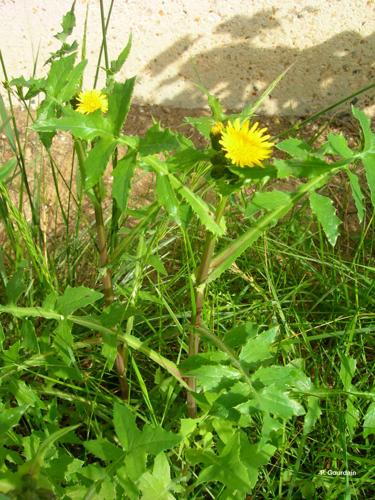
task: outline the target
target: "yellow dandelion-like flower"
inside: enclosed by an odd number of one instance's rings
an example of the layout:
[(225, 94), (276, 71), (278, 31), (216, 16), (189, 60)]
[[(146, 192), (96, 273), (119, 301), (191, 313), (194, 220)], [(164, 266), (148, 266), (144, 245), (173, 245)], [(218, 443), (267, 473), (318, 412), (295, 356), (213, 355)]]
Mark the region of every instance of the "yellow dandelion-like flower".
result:
[(216, 122), (211, 129), (211, 134), (215, 136), (221, 135), (222, 131), (224, 130), (224, 126), (222, 122)]
[(268, 141), (270, 135), (266, 134), (267, 128), (258, 129), (259, 124), (255, 123), (250, 127), (249, 119), (242, 122), (238, 119), (233, 122), (229, 121), (222, 132), (220, 143), (226, 157), (235, 165), (241, 167), (246, 167), (263, 166), (262, 162), (270, 157), (272, 152), (273, 143)]
[(104, 113), (108, 111), (108, 101), (106, 96), (100, 91), (94, 89), (81, 92), (80, 93), (77, 99), (78, 103), (79, 103), (76, 109), (79, 113), (86, 114), (92, 113), (99, 109)]
[(220, 151), (221, 149), (220, 140), (222, 136), (222, 133), (224, 129), (224, 126), (222, 122), (216, 122), (212, 127), (210, 131), (210, 135), (211, 143), (212, 146), (215, 150)]

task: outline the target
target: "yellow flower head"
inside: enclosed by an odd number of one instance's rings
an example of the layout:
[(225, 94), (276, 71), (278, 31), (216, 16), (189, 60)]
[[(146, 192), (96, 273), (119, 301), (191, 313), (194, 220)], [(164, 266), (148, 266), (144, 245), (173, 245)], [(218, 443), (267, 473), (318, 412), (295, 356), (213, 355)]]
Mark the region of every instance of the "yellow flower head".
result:
[(100, 91), (94, 89), (81, 92), (80, 93), (77, 99), (78, 103), (79, 103), (76, 109), (79, 113), (86, 114), (92, 113), (99, 109), (104, 113), (108, 111), (108, 101), (106, 96)]
[(220, 143), (226, 157), (235, 165), (241, 167), (246, 167), (263, 166), (262, 162), (270, 157), (272, 153), (273, 143), (268, 141), (270, 135), (266, 134), (268, 128), (258, 129), (259, 124), (255, 122), (250, 129), (249, 119), (241, 123), (239, 118), (233, 122), (229, 121), (222, 132)]
[(222, 135), (221, 134), (224, 128), (224, 126), (222, 122), (216, 122), (211, 129), (210, 133), (214, 136)]
[(220, 151), (221, 149), (220, 140), (222, 136), (222, 133), (224, 129), (224, 126), (222, 122), (216, 122), (212, 127), (210, 131), (210, 134), (211, 144), (214, 150)]

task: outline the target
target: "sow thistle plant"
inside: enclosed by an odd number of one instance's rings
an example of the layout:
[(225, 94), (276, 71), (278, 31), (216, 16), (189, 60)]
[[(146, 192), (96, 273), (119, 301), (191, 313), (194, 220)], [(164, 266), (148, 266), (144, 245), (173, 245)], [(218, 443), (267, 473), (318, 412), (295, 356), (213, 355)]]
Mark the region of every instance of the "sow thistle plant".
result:
[[(72, 135), (77, 166), (77, 195), (80, 201), (85, 195), (93, 205), (101, 291), (69, 284), (60, 290), (57, 276), (50, 280), (37, 235), (27, 232), (24, 215), (13, 205), (6, 186), (15, 167), (23, 168), (19, 156), (1, 170), (0, 195), (22, 236), (29, 261), (40, 284), (45, 285), (46, 295), (40, 307), (18, 304), (19, 297), (10, 286), (10, 302), (0, 307), (0, 312), (24, 322), (31, 354), (16, 342), (6, 349), (4, 360), (17, 358), (17, 368), (7, 361), (4, 378), (13, 376), (18, 407), (5, 407), (5, 417), (0, 421), (5, 447), (13, 446), (13, 429), (23, 417), (42, 425), (40, 415), (47, 410), (44, 402), (33, 391), (41, 379), (27, 385), (19, 374), (34, 369), (38, 376), (47, 378), (58, 398), (65, 396), (55, 386), (72, 374), (73, 386), (83, 394), (83, 377), (78, 360), (79, 352), (101, 346), (101, 356), (105, 359), (104, 374), (116, 367), (119, 380), (119, 399), (106, 389), (99, 403), (90, 400), (88, 413), (101, 430), (93, 440), (87, 432), (77, 433), (80, 423), (65, 428), (55, 415), (45, 437), (39, 430), (32, 441), (19, 444), (10, 472), (0, 465), (0, 493), (20, 495), (30, 487), (37, 494), (52, 493), (60, 498), (152, 498), (151, 493), (163, 491), (163, 498), (190, 498), (198, 494), (221, 498), (243, 499), (256, 487), (259, 472), (283, 445), (286, 421), (303, 416), (303, 436), (310, 434), (320, 415), (320, 393), (305, 373), (303, 359), (280, 365), (278, 355), (285, 350), (277, 323), (264, 327), (248, 322), (234, 326), (221, 336), (214, 334), (207, 324), (206, 298), (208, 286), (234, 265), (236, 260), (306, 197), (312, 210), (332, 246), (336, 244), (340, 223), (332, 200), (319, 192), (339, 171), (347, 174), (360, 222), (365, 218), (366, 207), (358, 176), (351, 167), (364, 166), (372, 202), (375, 207), (375, 135), (365, 114), (354, 106), (352, 111), (361, 128), (362, 142), (360, 149), (352, 151), (343, 135), (333, 134), (317, 149), (295, 136), (278, 143), (256, 120), (256, 111), (281, 78), (277, 79), (256, 102), (248, 105), (240, 113), (226, 114), (217, 98), (205, 90), (212, 116), (186, 119), (208, 141), (205, 149), (196, 148), (190, 139), (154, 123), (142, 138), (123, 133), (136, 78), (119, 82), (114, 79), (129, 55), (131, 39), (118, 58), (110, 63), (106, 54), (105, 88), (81, 90), (86, 60), (77, 61), (77, 45), (65, 42), (75, 26), (74, 8), (63, 19), (60, 49), (51, 56), (48, 76), (41, 79), (13, 79), (6, 86), (26, 104), (37, 95), (43, 96), (32, 127), (50, 155), (52, 141), (59, 130)], [(187, 275), (186, 300), (192, 304), (189, 320), (182, 324), (174, 312), (170, 313), (181, 336), (183, 362), (178, 363), (151, 348), (147, 338), (137, 336), (134, 311), (139, 297), (151, 298), (143, 289), (145, 270), (151, 267), (167, 275), (168, 271), (150, 242), (170, 224), (185, 238), (198, 222), (204, 233), (204, 246), (190, 249), (191, 259), (197, 263), (195, 271)], [(168, 402), (187, 397), (187, 419), (181, 420), (179, 433), (161, 427), (144, 376), (147, 368), (138, 365), (134, 352), (139, 352), (169, 376)], [(130, 211), (129, 202), (135, 169), (153, 173), (155, 198), (144, 210)], [(232, 238), (227, 234), (225, 221), (231, 216), (230, 204), (241, 193), (247, 194), (246, 229)], [(151, 418), (141, 429), (137, 423), (127, 378), (130, 361)], [(87, 465), (57, 444), (68, 434), (98, 461)], [(299, 178), (298, 186), (288, 192), (272, 188), (271, 179)], [(129, 260), (134, 263), (128, 289), (122, 280), (121, 267)], [(64, 477), (44, 460), (47, 452), (60, 464), (68, 464)], [(41, 318), (41, 336), (32, 336), (31, 318)], [(112, 165), (112, 184), (106, 189), (104, 176), (108, 166)], [(123, 227), (130, 213), (138, 218), (134, 228)], [(167, 301), (159, 297), (153, 301), (171, 311)], [(85, 408), (81, 396), (73, 398), (77, 408)], [(273, 159), (275, 148), (284, 153), (285, 159)], [(201, 337), (211, 349), (198, 351)], [(206, 192), (213, 194), (216, 201), (207, 201)]]

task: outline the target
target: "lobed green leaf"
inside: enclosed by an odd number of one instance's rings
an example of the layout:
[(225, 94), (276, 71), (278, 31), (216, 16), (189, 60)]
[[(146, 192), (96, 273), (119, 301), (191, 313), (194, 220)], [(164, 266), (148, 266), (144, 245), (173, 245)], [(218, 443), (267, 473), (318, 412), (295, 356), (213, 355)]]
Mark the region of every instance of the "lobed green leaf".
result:
[(309, 197), (311, 210), (315, 214), (325, 233), (328, 239), (332, 246), (334, 246), (337, 240), (339, 233), (338, 227), (341, 223), (340, 219), (336, 216), (336, 210), (331, 199), (325, 196), (323, 196), (315, 192), (311, 192)]
[(66, 317), (77, 310), (85, 307), (97, 301), (103, 297), (102, 293), (88, 288), (83, 286), (73, 288), (68, 285), (65, 290), (62, 296), (58, 297), (56, 304), (56, 310)]

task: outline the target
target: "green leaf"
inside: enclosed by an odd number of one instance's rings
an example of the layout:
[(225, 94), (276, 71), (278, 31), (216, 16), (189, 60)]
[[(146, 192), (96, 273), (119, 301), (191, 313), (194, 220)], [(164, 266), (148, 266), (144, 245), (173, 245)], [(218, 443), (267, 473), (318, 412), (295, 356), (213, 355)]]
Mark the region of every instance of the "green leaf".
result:
[(154, 157), (150, 156), (143, 159), (145, 163), (153, 168), (158, 175), (168, 175), (171, 185), (185, 200), (189, 204), (204, 226), (211, 232), (219, 236), (224, 234), (224, 228), (215, 222), (213, 215), (205, 201), (193, 192), (185, 185), (180, 182), (177, 178), (169, 172), (165, 163)]
[(226, 345), (231, 348), (236, 348), (244, 345), (249, 338), (255, 337), (259, 330), (259, 326), (252, 322), (247, 322), (233, 328), (226, 332), (225, 336), (223, 340)]
[(45, 90), (46, 84), (46, 79), (44, 78), (40, 79), (30, 78), (27, 81), (24, 77), (20, 77), (11, 80), (8, 84), (16, 87), (19, 94), (23, 94), (22, 89), (27, 88), (28, 90), (25, 96), (24, 94), (24, 99), (27, 100), (31, 99), (40, 93), (40, 92)]
[(0, 132), (4, 131), (6, 137), (11, 148), (14, 153), (17, 153), (17, 148), (14, 134), (10, 122), (11, 118), (8, 114), (4, 102), (3, 98), (0, 94), (0, 116), (1, 120), (0, 125)]
[(235, 408), (243, 413), (247, 413), (249, 408), (255, 408), (264, 412), (270, 413), (277, 417), (280, 417), (287, 420), (293, 416), (303, 415), (305, 411), (300, 403), (291, 398), (287, 392), (280, 391), (276, 386), (273, 385), (266, 387), (257, 393), (255, 399), (251, 399), (247, 402), (239, 405)]
[(18, 268), (14, 274), (9, 280), (6, 285), (5, 291), (8, 302), (11, 303), (16, 304), (19, 299), (22, 295), (26, 289), (27, 285), (25, 279), (25, 270), (23, 266)]
[(32, 128), (38, 132), (54, 132), (57, 130), (61, 130), (71, 132), (74, 137), (90, 141), (98, 137), (113, 138), (109, 122), (105, 119), (100, 110), (94, 112), (86, 115), (77, 112), (66, 108), (64, 111), (64, 116), (60, 118), (55, 118), (39, 119), (33, 124)]
[(310, 156), (306, 159), (302, 160), (293, 160), (295, 159), (287, 160), (274, 160), (274, 165), (277, 171), (277, 178), (283, 179), (284, 178), (292, 177), (301, 178), (299, 177), (313, 178), (324, 173), (328, 172), (335, 167), (335, 164), (328, 164), (320, 158), (312, 156)]
[(119, 460), (123, 457), (123, 453), (121, 449), (106, 439), (104, 438), (98, 438), (100, 439), (84, 441), (83, 444), (86, 449), (91, 453), (100, 459), (106, 462), (111, 462)]
[(210, 465), (202, 470), (198, 478), (198, 483), (211, 482), (220, 482), (226, 486), (232, 492), (236, 492), (242, 495), (234, 498), (244, 498), (251, 488), (251, 482), (249, 476), (249, 470), (243, 462), (241, 455), (241, 443), (240, 432), (237, 431), (227, 443), (222, 450), (219, 456), (207, 452), (201, 455), (205, 463)]
[(273, 366), (261, 367), (251, 376), (251, 380), (258, 380), (265, 386), (273, 385), (280, 389), (296, 388), (297, 390), (306, 392), (312, 390), (313, 386), (310, 379), (298, 368), (290, 364), (286, 366), (274, 365)]
[(268, 413), (263, 414), (263, 422), (261, 434), (261, 442), (266, 443), (270, 441), (274, 442), (277, 438), (281, 431), (283, 426), (279, 419), (274, 418)]
[(36, 393), (32, 388), (32, 386), (26, 384), (23, 380), (19, 380), (12, 378), (8, 383), (8, 387), (9, 391), (16, 399), (19, 406), (25, 405), (37, 408), (46, 409), (45, 403), (40, 400)]
[(223, 111), (221, 104), (218, 98), (209, 92), (207, 88), (200, 84), (195, 83), (195, 85), (202, 93), (206, 95), (213, 119), (216, 121), (222, 121), (224, 120), (226, 116)]
[[(116, 481), (113, 481), (113, 479), (110, 475), (109, 477), (105, 477), (101, 482), (100, 484), (100, 488), (98, 491), (98, 498), (100, 498), (104, 500), (112, 500), (116, 498), (118, 489), (117, 486)], [(89, 497), (85, 495), (86, 499), (87, 498)]]
[(159, 426), (145, 425), (143, 429), (136, 437), (132, 445), (131, 450), (136, 453), (147, 453), (152, 455), (156, 455), (165, 450), (173, 448), (181, 442), (182, 437), (178, 434), (166, 430)]
[(218, 98), (215, 96), (209, 93), (207, 93), (207, 98), (208, 104), (212, 113), (212, 115), (215, 121), (223, 121), (226, 117), (220, 102)]
[(108, 98), (108, 113), (107, 115), (109, 120), (112, 125), (112, 132), (117, 137), (121, 131), (128, 114), (129, 110), (135, 82), (135, 77), (125, 80), (125, 83), (121, 83), (115, 82)]
[(117, 142), (126, 146), (129, 146), (131, 149), (136, 150), (138, 149), (140, 139), (138, 136), (134, 136), (126, 135), (121, 134), (117, 139)]
[(212, 117), (208, 117), (202, 116), (204, 117), (185, 117), (185, 122), (192, 126), (202, 135), (208, 139), (209, 139), (211, 129), (215, 122), (215, 121)]
[(117, 348), (118, 342), (116, 336), (112, 334), (102, 333), (102, 347), (101, 354), (105, 357), (106, 361), (106, 367), (108, 370), (112, 370), (114, 364), (116, 359), (117, 353)]
[(174, 219), (176, 223), (180, 225), (181, 223), (179, 208), (180, 203), (172, 187), (169, 179), (167, 175), (157, 174), (156, 183), (156, 192), (158, 199), (160, 203), (165, 209), (170, 216)]
[(197, 368), (186, 370), (185, 374), (196, 377), (200, 385), (203, 389), (208, 391), (213, 389), (219, 386), (223, 381), (228, 380), (232, 381), (237, 380), (242, 376), (239, 371), (229, 366), (223, 365), (207, 365), (205, 366), (201, 366)]
[(57, 299), (56, 306), (57, 311), (61, 312), (62, 315), (67, 316), (69, 315), (78, 309), (86, 307), (88, 305), (92, 304), (102, 298), (103, 294), (94, 290), (87, 288), (83, 286), (73, 288), (68, 285), (64, 292), (64, 294)]
[(129, 195), (131, 187), (131, 182), (135, 171), (136, 163), (136, 153), (133, 151), (129, 151), (124, 157), (119, 160), (113, 172), (112, 195), (116, 202), (118, 207), (123, 214), (126, 210), (128, 205)]
[(331, 199), (327, 197), (321, 195), (315, 192), (312, 192), (309, 197), (310, 201), (310, 206), (312, 211), (316, 216), (324, 231), (328, 239), (332, 246), (335, 246), (339, 232), (338, 228), (341, 223), (340, 219), (336, 215), (336, 210)]
[[(230, 165), (225, 165), (225, 169), (236, 174), (236, 176), (243, 180), (251, 181), (254, 180), (262, 180), (266, 178), (272, 179), (277, 177), (277, 169), (272, 165), (268, 164), (263, 167), (257, 167), (245, 168), (237, 167)], [(236, 189), (236, 184), (227, 184), (227, 189)], [(237, 186), (242, 187), (242, 183)]]
[(122, 446), (127, 453), (143, 454), (144, 453), (156, 455), (165, 450), (175, 446), (181, 441), (182, 437), (178, 434), (164, 430), (163, 428), (150, 425), (145, 425), (142, 431), (138, 429), (135, 423), (135, 417), (125, 404), (115, 403), (114, 407), (113, 420), (116, 433), (119, 440)]
[(248, 340), (241, 350), (239, 358), (241, 362), (246, 362), (244, 363), (251, 364), (271, 358), (274, 355), (272, 347), (278, 333), (278, 327), (274, 327), (251, 338)]
[(71, 331), (72, 329), (72, 325), (70, 321), (65, 320), (59, 323), (55, 331), (55, 335), (54, 339), (53, 344), (58, 352), (60, 357), (69, 366), (75, 363), (75, 359), (73, 351), (73, 345), (74, 339)]
[(250, 443), (248, 437), (243, 433), (241, 433), (241, 448), (240, 457), (243, 464), (247, 467), (250, 483), (250, 488), (255, 487), (258, 480), (259, 469), (263, 466), (267, 464), (276, 451), (276, 447), (270, 444), (261, 441), (254, 444)]
[(364, 166), (366, 175), (367, 182), (370, 190), (372, 204), (375, 210), (375, 154), (369, 154), (364, 157), (362, 157), (362, 162)]
[(104, 173), (116, 145), (116, 143), (112, 137), (101, 137), (96, 143), (89, 153), (84, 163), (84, 172), (86, 173), (85, 186), (87, 190), (95, 186), (102, 177)]
[(9, 175), (15, 168), (17, 164), (17, 160), (16, 158), (12, 158), (0, 167), (0, 181), (4, 183)]
[(61, 58), (52, 62), (46, 81), (45, 87), (45, 91), (48, 99), (49, 98), (53, 97), (57, 99), (59, 95), (63, 90), (67, 82), (75, 63), (76, 54), (71, 54), (71, 55)]
[(38, 307), (18, 307), (14, 305), (8, 305), (4, 306), (0, 305), (0, 314), (5, 313), (10, 314), (16, 317), (22, 318), (33, 317), (42, 317), (48, 319), (63, 320), (64, 318), (62, 315), (54, 311), (52, 311)]
[(263, 209), (269, 210), (273, 210), (277, 209), (281, 205), (292, 204), (291, 197), (288, 193), (276, 190), (269, 192), (256, 192), (252, 200), (252, 204)]
[(162, 152), (175, 150), (180, 148), (180, 142), (177, 134), (173, 133), (169, 128), (163, 129), (161, 128), (159, 123), (155, 123), (151, 128), (149, 128), (144, 137), (141, 138), (139, 144), (139, 152), (141, 156), (146, 156)]
[(328, 142), (335, 153), (346, 159), (348, 159), (353, 158), (354, 154), (352, 150), (350, 149), (344, 136), (340, 134), (334, 134), (330, 133), (328, 136)]
[(168, 274), (163, 262), (158, 255), (154, 254), (148, 257), (147, 262), (162, 276), (167, 276)]
[(71, 44), (67, 43), (64, 42), (61, 47), (61, 48), (51, 54), (51, 55), (45, 64), (48, 64), (57, 59), (61, 59), (64, 56), (68, 54), (77, 53), (78, 51), (78, 43), (75, 39)]
[(71, 34), (75, 26), (76, 22), (74, 11), (75, 4), (75, 0), (72, 5), (71, 10), (66, 13), (63, 17), (62, 24), (61, 22), (62, 30), (62, 31), (54, 36), (60, 41), (64, 42)]
[(192, 355), (185, 359), (180, 365), (183, 371), (187, 373), (198, 368), (207, 366), (211, 366), (211, 368), (215, 368), (218, 364), (222, 363), (226, 363), (228, 360), (228, 355), (224, 352), (214, 350), (216, 351), (210, 351), (205, 353), (201, 353), (196, 355)]
[(71, 100), (78, 90), (82, 79), (83, 72), (87, 64), (87, 60), (82, 60), (78, 65), (73, 68), (68, 77), (64, 86), (58, 96), (58, 100), (62, 103), (64, 103)]
[(2, 409), (0, 413), (0, 436), (2, 436), (6, 433), (12, 428), (17, 425), (20, 419), (25, 412), (29, 407), (29, 405), (23, 405), (19, 406), (10, 408)]
[(294, 158), (302, 160), (306, 160), (312, 152), (311, 148), (306, 142), (296, 138), (290, 138), (276, 144), (276, 148), (287, 153)]
[(363, 427), (363, 434), (364, 438), (366, 438), (370, 435), (375, 433), (375, 402), (372, 402), (368, 408), (366, 414), (364, 418)]
[[(347, 168), (346, 173), (349, 179), (350, 184), (353, 198), (356, 206), (358, 218), (359, 222), (362, 223), (364, 217), (365, 211), (364, 202), (363, 204), (364, 197), (360, 185), (358, 176)], [(374, 178), (375, 180), (375, 175)]]
[(350, 357), (344, 354), (341, 354), (341, 361), (339, 373), (340, 379), (343, 385), (344, 390), (348, 392), (352, 389), (352, 379), (354, 376), (356, 369), (357, 362), (356, 359)]
[(355, 407), (354, 402), (354, 398), (349, 396), (346, 400), (346, 405), (345, 420), (348, 432), (351, 438), (353, 438), (357, 429), (360, 416), (360, 414), (359, 410)]
[(262, 411), (266, 411), (285, 419), (295, 416), (302, 415), (306, 412), (301, 405), (301, 404), (294, 400), (285, 392), (278, 391), (274, 386), (268, 386), (259, 392), (259, 407)]
[(178, 151), (174, 152), (172, 156), (168, 157), (166, 161), (171, 172), (182, 172), (187, 170), (196, 165), (197, 163), (210, 160), (212, 155), (210, 151), (205, 149), (201, 150), (197, 150), (194, 146), (188, 146)]
[(168, 461), (164, 453), (161, 453), (155, 457), (152, 475), (148, 470), (141, 477), (138, 484), (142, 494), (142, 500), (155, 500), (156, 498), (162, 500), (173, 500), (175, 497), (170, 492), (170, 490), (173, 486), (170, 476), (170, 469)]
[(56, 133), (56, 127), (47, 127), (45, 131), (44, 129), (38, 130), (37, 128), (39, 123), (46, 123), (52, 120), (55, 120), (55, 117), (58, 107), (54, 99), (50, 99), (47, 97), (41, 104), (37, 109), (36, 117), (37, 116), (36, 121), (32, 124), (31, 128), (37, 131), (40, 139), (43, 145), (48, 149), (51, 147), (53, 138)]
[[(240, 381), (233, 384), (227, 392), (223, 391), (219, 397), (213, 396), (215, 398), (213, 403), (211, 403), (210, 414), (225, 421), (234, 425), (234, 421), (237, 424), (242, 417), (240, 413), (236, 408), (239, 405), (249, 400), (251, 390), (248, 383), (245, 383)], [(217, 389), (216, 393), (220, 392)]]
[(135, 416), (128, 408), (125, 404), (115, 403), (113, 411), (113, 421), (116, 434), (124, 450), (128, 452), (131, 450), (136, 440), (140, 433), (135, 423)]
[(303, 435), (308, 435), (314, 428), (322, 412), (320, 407), (319, 398), (314, 396), (309, 396), (307, 399), (307, 403), (308, 409), (304, 419)]
[(116, 60), (111, 61), (110, 68), (110, 72), (113, 74), (119, 72), (126, 61), (130, 52), (132, 44), (132, 34), (130, 34), (128, 40), (128, 41), (125, 47), (121, 52)]
[(375, 145), (375, 134), (371, 130), (371, 121), (369, 117), (361, 110), (352, 106), (352, 112), (353, 116), (357, 119), (360, 124), (362, 131), (364, 143), (363, 148), (363, 153), (369, 150), (373, 150)]

